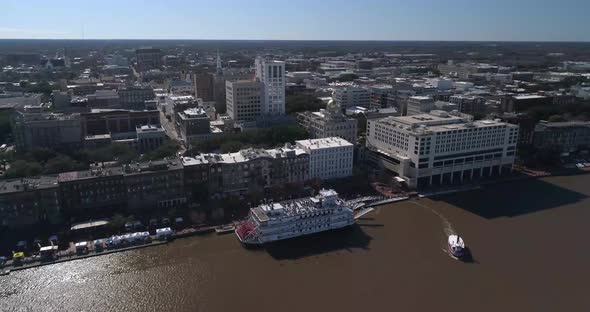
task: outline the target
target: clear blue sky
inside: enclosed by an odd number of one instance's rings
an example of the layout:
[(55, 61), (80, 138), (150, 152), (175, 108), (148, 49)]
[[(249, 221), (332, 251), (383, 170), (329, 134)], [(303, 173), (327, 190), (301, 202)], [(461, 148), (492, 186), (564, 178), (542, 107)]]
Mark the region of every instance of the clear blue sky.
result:
[(550, 41), (590, 41), (590, 0), (395, 0), (192, 0), (76, 0), (0, 0), (0, 38), (7, 38), (138, 39), (229, 39), (340, 40), (483, 40)]

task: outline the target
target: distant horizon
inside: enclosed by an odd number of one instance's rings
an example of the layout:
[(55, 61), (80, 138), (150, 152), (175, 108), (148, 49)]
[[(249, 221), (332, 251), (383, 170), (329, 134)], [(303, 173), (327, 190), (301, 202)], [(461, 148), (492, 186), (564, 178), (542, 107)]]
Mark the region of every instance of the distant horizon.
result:
[(270, 41), (283, 42), (416, 42), (439, 43), (509, 43), (590, 43), (590, 40), (573, 41), (561, 40), (548, 41), (526, 40), (444, 40), (396, 39), (377, 39), (373, 40), (353, 39), (193, 39), (171, 38), (153, 38), (149, 39), (127, 38), (51, 38), (0, 38), (0, 41), (8, 41), (12, 40), (21, 41), (226, 41), (249, 42), (266, 42)]
[(499, 0), (484, 2), (474, 2), (470, 0), (416, 0), (412, 1), (392, 0), (366, 0), (361, 2), (350, 0), (301, 0), (297, 1), (277, 0), (228, 0), (221, 2), (202, 0), (169, 0), (164, 2), (133, 0), (120, 1), (106, 0), (95, 2), (68, 0), (55, 0), (50, 3), (32, 5), (27, 1), (3, 0), (3, 15), (0, 21), (0, 38), (6, 39), (129, 40), (200, 40), (363, 41), (508, 42), (590, 42), (590, 20), (586, 17), (590, 9), (590, 1), (570, 0)]

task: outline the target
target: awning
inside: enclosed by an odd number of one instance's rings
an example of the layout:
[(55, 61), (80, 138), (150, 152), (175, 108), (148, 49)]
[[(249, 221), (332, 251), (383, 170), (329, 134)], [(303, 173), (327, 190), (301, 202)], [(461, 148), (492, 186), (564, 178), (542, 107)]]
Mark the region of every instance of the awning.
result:
[(109, 224), (109, 222), (105, 220), (98, 220), (100, 221), (96, 221), (80, 223), (72, 225), (71, 230), (72, 231), (94, 228), (104, 226), (108, 224)]
[(59, 250), (58, 249), (58, 246), (45, 246), (40, 248), (40, 252), (55, 251)]

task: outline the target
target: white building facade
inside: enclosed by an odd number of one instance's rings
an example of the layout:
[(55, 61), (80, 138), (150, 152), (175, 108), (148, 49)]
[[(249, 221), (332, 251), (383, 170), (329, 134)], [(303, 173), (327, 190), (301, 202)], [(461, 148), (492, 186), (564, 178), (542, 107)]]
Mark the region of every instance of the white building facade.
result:
[(337, 105), (343, 110), (352, 107), (358, 106), (368, 108), (370, 107), (371, 99), (369, 90), (361, 87), (353, 86), (349, 86), (337, 89), (334, 91), (333, 98)]
[(414, 189), (431, 185), (446, 185), (479, 178), (503, 174), (511, 172), (514, 163), (519, 130), (517, 125), (492, 120), (472, 121), (471, 116), (463, 114), (452, 114), (441, 111), (433, 111), (427, 114), (399, 117), (391, 117), (375, 120), (369, 120), (367, 126), (367, 147), (380, 165), (399, 175)]
[(300, 125), (308, 131), (312, 139), (332, 137), (340, 137), (354, 144), (357, 140), (357, 120), (352, 118), (348, 118), (340, 112), (331, 112), (322, 108), (319, 112), (306, 112), (298, 114), (298, 120)]
[(312, 179), (316, 178), (321, 179), (331, 179), (342, 178), (352, 176), (353, 160), (354, 149), (353, 144), (339, 137), (326, 138), (296, 141), (296, 146), (310, 155), (309, 176)]
[(255, 59), (256, 79), (264, 84), (264, 99), (262, 105), (262, 114), (276, 116), (285, 114), (285, 87), (286, 83), (285, 66), (285, 62), (281, 61), (270, 60), (260, 57)]

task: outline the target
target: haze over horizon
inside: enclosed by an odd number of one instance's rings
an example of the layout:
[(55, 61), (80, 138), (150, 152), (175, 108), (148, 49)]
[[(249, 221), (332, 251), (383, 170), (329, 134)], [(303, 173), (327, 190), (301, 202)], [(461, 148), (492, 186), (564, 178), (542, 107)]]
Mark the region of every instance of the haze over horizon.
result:
[(375, 40), (394, 41), (398, 40), (423, 41), (590, 41), (590, 34), (586, 31), (590, 25), (590, 21), (584, 16), (590, 9), (590, 2), (575, 0), (552, 1), (546, 0), (497, 1), (486, 3), (476, 3), (466, 0), (452, 0), (444, 2), (433, 0), (404, 1), (394, 0), (339, 1), (335, 0), (316, 1), (304, 0), (296, 2), (278, 0), (274, 1), (263, 0), (243, 1), (233, 0), (221, 2), (207, 1), (172, 0), (164, 2), (126, 1), (106, 0), (94, 3), (65, 0), (53, 1), (50, 6), (32, 5), (23, 1), (7, 0), (0, 15), (0, 39), (107, 39), (268, 40)]

